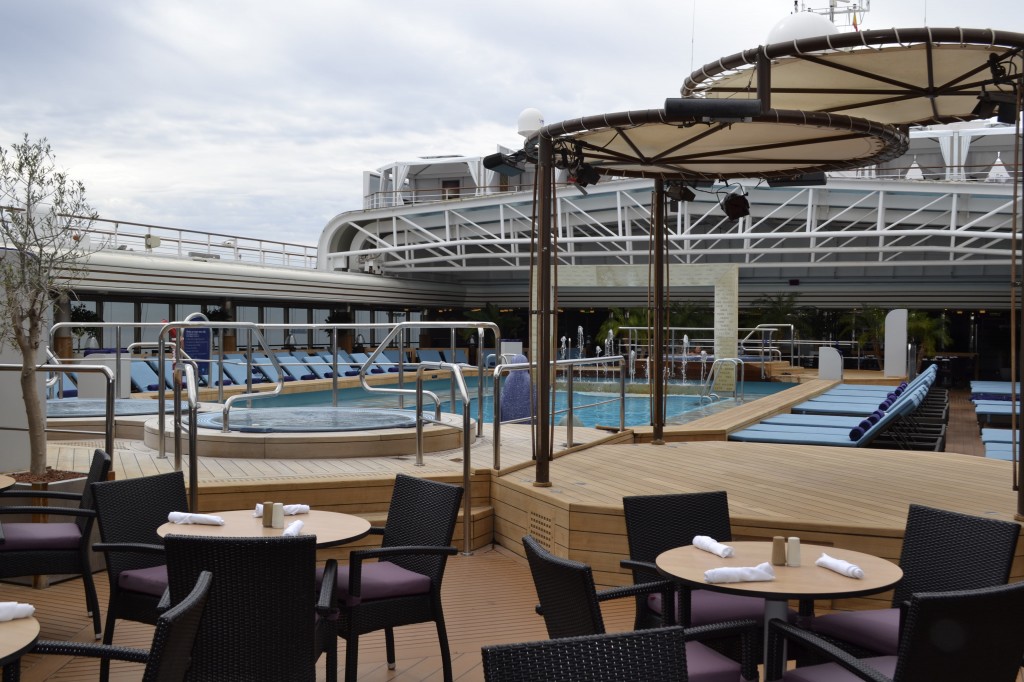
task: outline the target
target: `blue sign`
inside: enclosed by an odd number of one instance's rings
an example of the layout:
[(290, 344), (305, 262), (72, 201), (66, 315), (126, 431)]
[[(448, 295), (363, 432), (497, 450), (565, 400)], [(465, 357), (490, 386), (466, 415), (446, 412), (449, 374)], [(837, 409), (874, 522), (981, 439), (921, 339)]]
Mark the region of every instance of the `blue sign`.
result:
[(211, 347), (211, 328), (187, 328), (183, 330), (182, 348), (187, 355), (197, 362), (198, 371), (201, 376), (208, 376), (210, 371)]

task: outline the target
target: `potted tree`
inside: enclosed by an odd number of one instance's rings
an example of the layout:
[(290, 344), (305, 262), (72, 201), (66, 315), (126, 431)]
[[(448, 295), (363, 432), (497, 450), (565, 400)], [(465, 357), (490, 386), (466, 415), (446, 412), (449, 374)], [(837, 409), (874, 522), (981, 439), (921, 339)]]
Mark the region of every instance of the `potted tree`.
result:
[(56, 167), (51, 147), (45, 139), (31, 142), (26, 134), (22, 141), (6, 149), (0, 146), (0, 206), (0, 233), (5, 249), (0, 264), (0, 315), (4, 321), (0, 328), (0, 347), (11, 347), (20, 359), (19, 381), (27, 422), (29, 475), (43, 480), (47, 479), (47, 455), (44, 402), (36, 369), (44, 343), (54, 303), (68, 294), (82, 276), (88, 252), (88, 240), (83, 237), (98, 215), (86, 202), (84, 185)]

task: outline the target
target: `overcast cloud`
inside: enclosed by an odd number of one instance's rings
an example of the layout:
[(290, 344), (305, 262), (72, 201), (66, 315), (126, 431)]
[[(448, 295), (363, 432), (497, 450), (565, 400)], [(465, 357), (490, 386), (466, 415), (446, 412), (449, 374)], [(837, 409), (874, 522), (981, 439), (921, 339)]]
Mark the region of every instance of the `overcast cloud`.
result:
[[(500, 4), (483, 0), (291, 0), (287, 2), (260, 0), (1, 0), (0, 5), (0, 143), (7, 147), (24, 133), (51, 141), (61, 165), (86, 184), (90, 201), (104, 218), (313, 244), (331, 216), (361, 207), (361, 172), (399, 160), (434, 154), (484, 155), (497, 145), (520, 146), (514, 123), (522, 108), (537, 107), (549, 122), (604, 112), (660, 107), (666, 97), (677, 96), (683, 77), (705, 62), (763, 43), (770, 28), (793, 9), (792, 0), (741, 0), (730, 2), (591, 0), (587, 2), (520, 0)], [(1024, 31), (1016, 1), (990, 0), (968, 3), (946, 0), (876, 0), (861, 27), (956, 26)]]

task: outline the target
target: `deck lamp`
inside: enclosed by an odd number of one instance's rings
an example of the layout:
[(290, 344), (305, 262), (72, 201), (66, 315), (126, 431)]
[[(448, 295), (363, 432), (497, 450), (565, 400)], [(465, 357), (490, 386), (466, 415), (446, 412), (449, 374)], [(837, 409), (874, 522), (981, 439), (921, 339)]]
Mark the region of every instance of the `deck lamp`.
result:
[(749, 216), (749, 202), (744, 194), (731, 193), (722, 200), (720, 204), (727, 217), (731, 220), (735, 221), (742, 217)]

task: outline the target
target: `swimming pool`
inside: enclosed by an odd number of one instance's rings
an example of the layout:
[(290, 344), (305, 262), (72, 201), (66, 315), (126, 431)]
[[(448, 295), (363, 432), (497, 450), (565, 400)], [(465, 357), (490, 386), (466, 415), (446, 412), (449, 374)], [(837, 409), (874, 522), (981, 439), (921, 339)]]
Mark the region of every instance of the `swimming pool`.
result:
[[(618, 400), (590, 407), (584, 406), (606, 401), (618, 394), (576, 389), (574, 393), (574, 412), (576, 425), (592, 427), (597, 425), (618, 426), (619, 420)], [(670, 394), (666, 398), (666, 423), (677, 423), (736, 404), (732, 399), (720, 400), (709, 407), (706, 402), (702, 405), (698, 396)], [(331, 391), (314, 391), (302, 393), (290, 393), (252, 401), (252, 408), (272, 408), (332, 405)], [(339, 390), (338, 404), (348, 407), (391, 409), (398, 407), (398, 397), (393, 394), (373, 394), (358, 387)], [(650, 400), (648, 396), (626, 394), (626, 427), (650, 424)], [(453, 410), (450, 401), (450, 383), (446, 380), (424, 381), (424, 388), (437, 394), (442, 401), (441, 412), (461, 413), (461, 403), (457, 402)], [(789, 388), (792, 384), (769, 382), (745, 382), (745, 402)], [(566, 418), (567, 397), (564, 390), (558, 390), (555, 396), (556, 423), (562, 423)], [(470, 415), (475, 419), (478, 413), (475, 378), (467, 378), (467, 385), (471, 396)], [(483, 416), (485, 422), (493, 421), (493, 397), (490, 391), (485, 389)], [(415, 397), (405, 398), (405, 409), (415, 410)], [(430, 400), (424, 400), (425, 409), (430, 413), (434, 407)]]

